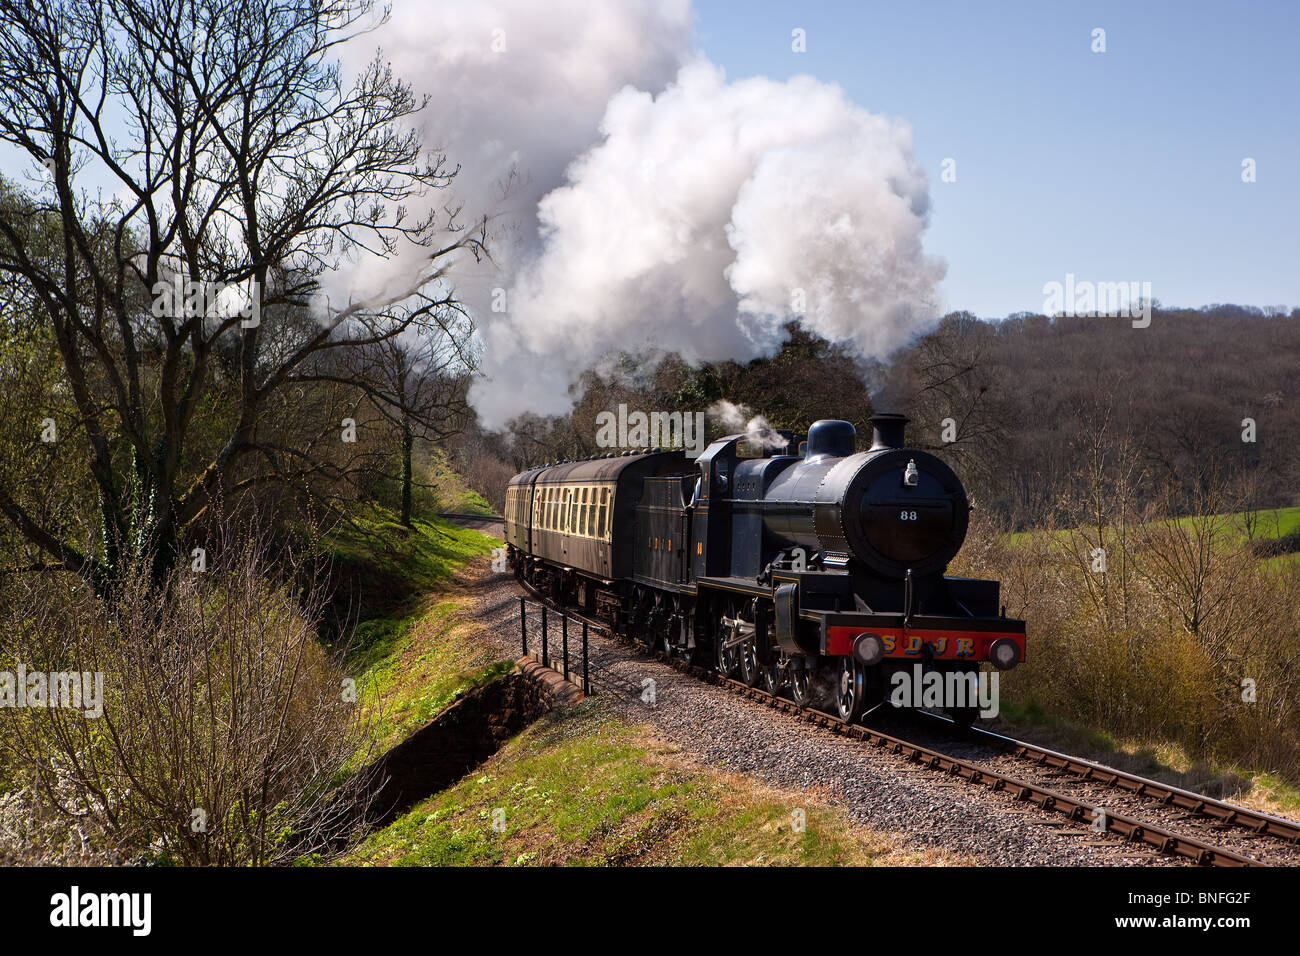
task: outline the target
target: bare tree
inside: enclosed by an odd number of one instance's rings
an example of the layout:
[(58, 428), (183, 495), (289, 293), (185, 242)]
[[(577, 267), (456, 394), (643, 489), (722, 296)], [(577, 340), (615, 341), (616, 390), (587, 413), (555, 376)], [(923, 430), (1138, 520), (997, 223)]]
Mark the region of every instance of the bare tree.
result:
[[(459, 259), (485, 253), (486, 223), (465, 229), (456, 210), (431, 201), (457, 172), (442, 155), (427, 156), (409, 121), (424, 104), (377, 59), (349, 83), (332, 57), (377, 22), (369, 0), (326, 0), (306, 5), (280, 0), (55, 0), (51, 3), (0, 2), (0, 140), (25, 151), (46, 180), (24, 200), (0, 204), (0, 269), (9, 291), (49, 325), (71, 414), (58, 439), (83, 448), (98, 513), (99, 545), (80, 545), (67, 526), (46, 516), (25, 489), (0, 474), (0, 512), (32, 547), (103, 589), (112, 581), (125, 547), (156, 556), (158, 578), (174, 560), (184, 533), (219, 496), (312, 472), (310, 459), (294, 470), (273, 462), (274, 398), (343, 367), (336, 355), (413, 335), (446, 333), (439, 320), (457, 305), (446, 274)], [(319, 295), (321, 277), (347, 256), (401, 253), (415, 266), (378, 301), (336, 303)], [(54, 239), (33, 237), (32, 221), (48, 223)], [(110, 184), (99, 199), (82, 187), (87, 182)], [(426, 203), (433, 212), (413, 217), (406, 207)]]
[[(376, 412), (396, 430), (400, 452), (401, 522), (405, 527), (412, 526), (413, 451), (417, 440), (444, 441), (460, 432), (468, 419), (467, 376), (476, 363), (463, 344), (470, 339), (469, 320), (459, 311), (447, 310), (435, 319), (443, 335), (426, 335), (409, 342), (392, 337), (346, 356), (347, 374), (338, 380), (359, 382)], [(317, 378), (331, 379), (328, 374), (322, 373)], [(465, 328), (455, 328), (458, 319)]]

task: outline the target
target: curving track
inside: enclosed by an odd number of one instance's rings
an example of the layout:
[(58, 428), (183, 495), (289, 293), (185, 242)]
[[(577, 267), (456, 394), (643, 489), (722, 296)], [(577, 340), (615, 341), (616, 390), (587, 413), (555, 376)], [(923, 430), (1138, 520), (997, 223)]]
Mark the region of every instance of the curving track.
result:
[[(941, 774), (1007, 794), (1045, 810), (1058, 813), (1081, 825), (1203, 865), (1232, 867), (1300, 864), (1300, 824), (1254, 811), (977, 728), (961, 731), (945, 718), (922, 711), (914, 723), (930, 725), (906, 729), (906, 737), (867, 725), (845, 723), (836, 715), (796, 705), (793, 701), (777, 696), (609, 631), (611, 638), (657, 658), (677, 670), (836, 733), (888, 751)], [(607, 630), (606, 623), (567, 607), (563, 613)], [(555, 605), (525, 586), (534, 599), (560, 611)]]

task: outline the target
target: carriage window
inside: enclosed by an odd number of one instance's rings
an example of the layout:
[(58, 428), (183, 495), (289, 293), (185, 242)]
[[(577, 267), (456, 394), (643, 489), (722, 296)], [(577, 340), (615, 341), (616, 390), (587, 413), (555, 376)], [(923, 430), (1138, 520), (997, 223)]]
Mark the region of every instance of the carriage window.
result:
[(604, 539), (606, 535), (608, 503), (608, 488), (601, 488), (600, 503), (598, 515), (598, 520), (597, 537)]
[(574, 489), (565, 489), (564, 516), (564, 529), (567, 534), (573, 534), (574, 518)]
[(581, 502), (579, 528), (579, 533), (585, 536), (589, 533), (589, 490), (586, 486), (581, 489)]

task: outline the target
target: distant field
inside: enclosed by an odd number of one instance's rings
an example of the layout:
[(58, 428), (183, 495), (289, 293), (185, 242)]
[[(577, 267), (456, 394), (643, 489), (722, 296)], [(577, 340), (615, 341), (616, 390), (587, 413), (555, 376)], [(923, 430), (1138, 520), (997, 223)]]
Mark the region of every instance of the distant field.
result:
[[(1272, 539), (1279, 538), (1291, 533), (1300, 532), (1300, 507), (1263, 510), (1255, 513), (1256, 519), (1254, 539)], [(1240, 542), (1246, 538), (1247, 519), (1251, 512), (1240, 512), (1224, 516), (1229, 519), (1228, 527), (1232, 529), (1233, 541)], [(1010, 537), (1012, 545), (1019, 545), (1042, 535), (1064, 535), (1066, 531), (1058, 530), (1036, 530), (1012, 533)], [(1176, 519), (1179, 524), (1185, 525), (1193, 519)]]
[[(1262, 511), (1258, 513), (1257, 537), (1274, 538), (1281, 537), (1287, 534), (1300, 531), (1300, 507), (1294, 507)], [(1243, 512), (1233, 516), (1244, 529), (1244, 520), (1247, 513)]]

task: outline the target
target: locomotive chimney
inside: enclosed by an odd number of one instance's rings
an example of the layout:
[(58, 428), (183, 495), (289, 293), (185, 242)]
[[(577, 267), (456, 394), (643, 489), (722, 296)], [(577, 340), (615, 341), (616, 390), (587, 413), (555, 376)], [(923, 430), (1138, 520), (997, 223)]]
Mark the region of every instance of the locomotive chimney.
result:
[(873, 428), (873, 439), (871, 450), (875, 450), (904, 447), (904, 431), (909, 419), (902, 414), (882, 413), (873, 416), (870, 420)]

